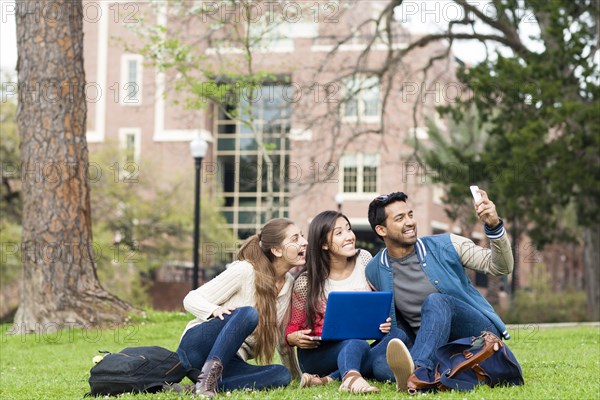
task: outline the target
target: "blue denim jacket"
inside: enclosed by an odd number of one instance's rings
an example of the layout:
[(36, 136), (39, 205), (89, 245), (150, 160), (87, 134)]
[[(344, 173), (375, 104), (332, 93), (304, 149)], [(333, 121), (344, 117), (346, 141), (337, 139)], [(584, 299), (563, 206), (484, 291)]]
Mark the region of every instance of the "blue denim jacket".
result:
[[(450, 234), (427, 236), (417, 239), (416, 252), (422, 269), (431, 283), (440, 293), (451, 295), (469, 304), (481, 312), (491, 320), (505, 339), (510, 338), (505, 325), (489, 303), (472, 284), (465, 271), (459, 255), (453, 245)], [(389, 262), (387, 249), (382, 249), (368, 264), (365, 272), (368, 282), (377, 290), (394, 292), (393, 272)], [(398, 319), (401, 318), (394, 305), (393, 297), (390, 316), (394, 324), (398, 324)]]

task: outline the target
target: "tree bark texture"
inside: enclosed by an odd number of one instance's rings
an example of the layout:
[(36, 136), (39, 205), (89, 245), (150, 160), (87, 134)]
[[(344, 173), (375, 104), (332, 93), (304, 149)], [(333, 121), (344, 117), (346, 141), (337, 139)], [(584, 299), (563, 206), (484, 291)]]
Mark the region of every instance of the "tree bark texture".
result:
[(86, 138), (86, 118), (85, 77), (83, 59), (83, 19), (81, 0), (29, 1), (17, 2), (16, 19), (18, 54), (19, 103), (17, 117), (22, 159), (23, 226), (22, 239), (23, 286), (13, 332), (52, 331), (66, 326), (84, 326), (122, 322), (132, 307), (101, 288), (96, 274), (92, 236), (89, 184), (87, 178), (88, 152)]

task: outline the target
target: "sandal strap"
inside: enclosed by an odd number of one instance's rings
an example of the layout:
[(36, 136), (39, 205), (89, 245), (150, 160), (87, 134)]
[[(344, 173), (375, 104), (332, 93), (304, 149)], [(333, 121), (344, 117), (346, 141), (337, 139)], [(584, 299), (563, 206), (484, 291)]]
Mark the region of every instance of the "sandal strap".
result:
[(358, 379), (362, 378), (361, 374), (355, 371), (350, 371), (344, 376), (343, 383), (350, 389)]
[(301, 387), (308, 387), (324, 385), (329, 383), (329, 380), (327, 376), (323, 377), (319, 377), (321, 376), (315, 374), (303, 373), (301, 379)]
[[(352, 371), (347, 373), (344, 377), (342, 385), (350, 392), (353, 393), (379, 392), (379, 389), (370, 385), (362, 376), (361, 374), (355, 371)], [(359, 387), (355, 387), (355, 383), (361, 380), (367, 385), (362, 385)]]

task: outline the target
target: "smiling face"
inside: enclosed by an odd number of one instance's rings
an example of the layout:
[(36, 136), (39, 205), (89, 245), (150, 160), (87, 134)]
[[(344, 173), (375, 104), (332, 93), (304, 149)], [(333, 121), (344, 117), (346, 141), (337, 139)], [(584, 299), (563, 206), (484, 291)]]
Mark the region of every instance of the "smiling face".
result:
[(355, 244), (356, 238), (348, 221), (343, 217), (338, 217), (333, 228), (328, 235), (328, 244), (324, 245), (322, 249), (329, 251), (331, 257), (342, 257), (346, 258), (355, 256), (356, 251)]
[(395, 250), (408, 254), (412, 249), (417, 240), (417, 224), (413, 217), (413, 211), (407, 203), (403, 201), (398, 201), (388, 204), (385, 208), (386, 214), (385, 225), (376, 225), (376, 232), (383, 238), (386, 245), (390, 251)]
[(274, 255), (279, 258), (280, 257), (282, 261), (288, 264), (290, 268), (305, 265), (305, 258), (307, 243), (307, 241), (304, 237), (301, 231), (296, 225), (293, 224), (286, 227), (285, 238), (279, 247), (280, 248), (272, 249)]

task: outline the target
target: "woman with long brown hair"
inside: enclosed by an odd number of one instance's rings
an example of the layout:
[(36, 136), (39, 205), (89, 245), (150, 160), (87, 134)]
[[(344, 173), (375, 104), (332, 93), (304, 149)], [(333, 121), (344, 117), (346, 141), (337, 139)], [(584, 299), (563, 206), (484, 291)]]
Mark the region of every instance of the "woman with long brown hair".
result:
[(386, 345), (394, 336), (398, 330), (391, 327), (390, 317), (379, 325), (380, 331), (387, 335), (372, 346), (365, 340), (351, 339), (339, 341), (315, 341), (311, 337), (321, 335), (324, 319), (324, 314), (329, 293), (335, 291), (372, 291), (365, 275), (365, 268), (372, 257), (367, 251), (355, 249), (356, 238), (352, 230), (350, 222), (346, 216), (336, 211), (324, 211), (317, 215), (310, 224), (309, 229), (306, 270), (300, 274), (295, 283), (292, 298), (292, 311), (291, 320), (286, 330), (286, 340), (290, 345), (298, 347), (298, 359), (302, 373), (300, 387), (321, 385), (338, 379), (342, 381), (339, 390), (354, 393), (377, 393), (379, 389), (369, 384), (363, 377), (372, 377), (381, 381), (393, 378), (393, 374), (388, 365), (386, 358)]
[[(293, 279), (288, 270), (304, 265), (307, 242), (298, 227), (289, 219), (279, 218), (268, 221), (259, 233), (247, 239), (240, 249), (237, 261), (216, 277), (199, 288), (190, 292), (184, 299), (184, 308), (196, 317), (186, 327), (177, 351), (185, 367), (202, 369), (195, 387), (195, 394), (213, 398), (218, 390), (255, 389), (266, 389), (288, 385), (291, 379), (290, 372), (294, 366), (289, 349), (285, 344), (282, 333), (288, 321)], [(269, 365), (273, 358), (276, 343), (282, 360), (289, 368), (280, 365)], [(254, 358), (262, 365), (251, 365), (246, 361)]]

